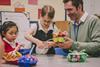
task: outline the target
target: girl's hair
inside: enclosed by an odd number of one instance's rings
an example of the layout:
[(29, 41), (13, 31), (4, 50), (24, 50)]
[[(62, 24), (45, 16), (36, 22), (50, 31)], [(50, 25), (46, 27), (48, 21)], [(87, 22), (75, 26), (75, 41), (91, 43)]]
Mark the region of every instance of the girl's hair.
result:
[(16, 24), (17, 23), (15, 23), (12, 21), (5, 21), (1, 27), (1, 34), (3, 37), (2, 33), (4, 32), (5, 34), (11, 27), (16, 26), (17, 30), (18, 33), (18, 28)]
[(42, 9), (41, 15), (43, 18), (46, 14), (50, 19), (53, 19), (55, 14), (55, 11), (53, 7), (49, 5), (45, 5)]

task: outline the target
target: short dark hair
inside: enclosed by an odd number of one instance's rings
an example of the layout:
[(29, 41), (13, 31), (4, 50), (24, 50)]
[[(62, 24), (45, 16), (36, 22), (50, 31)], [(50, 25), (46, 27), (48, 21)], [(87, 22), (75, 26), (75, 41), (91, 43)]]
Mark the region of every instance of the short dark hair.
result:
[(47, 14), (50, 19), (53, 19), (55, 14), (55, 11), (53, 7), (49, 5), (45, 5), (42, 9), (41, 16), (43, 17)]
[(63, 0), (63, 2), (64, 4), (70, 1), (72, 1), (72, 5), (76, 7), (77, 9), (81, 4), (82, 8), (82, 12), (83, 10), (83, 0)]

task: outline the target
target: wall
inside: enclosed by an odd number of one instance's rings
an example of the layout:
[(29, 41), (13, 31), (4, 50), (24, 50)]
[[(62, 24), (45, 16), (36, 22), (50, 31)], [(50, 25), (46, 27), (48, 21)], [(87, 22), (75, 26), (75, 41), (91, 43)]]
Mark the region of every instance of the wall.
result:
[(15, 6), (16, 2), (21, 2), (21, 4), (23, 4), (26, 9), (25, 10), (25, 11), (30, 13), (30, 20), (37, 20), (38, 14), (38, 8), (42, 8), (44, 4), (45, 5), (48, 4), (53, 6), (54, 7), (56, 12), (54, 20), (64, 20), (64, 10), (62, 0), (38, 0), (38, 5), (30, 5), (28, 4), (28, 0), (11, 0), (11, 6), (6, 6), (0, 5), (0, 11), (14, 11)]
[(99, 8), (100, 4), (100, 0), (83, 0), (84, 2), (84, 6), (86, 11), (90, 14), (99, 14), (100, 16), (100, 9)]
[[(40, 8), (44, 5), (48, 4), (53, 6), (54, 7), (56, 12), (54, 20), (59, 21), (64, 20), (64, 9), (63, 5), (62, 0), (38, 0), (38, 5), (30, 5), (28, 4), (28, 0), (11, 0), (11, 6), (9, 6), (3, 5), (5, 6), (1, 5), (0, 6), (0, 11), (14, 11), (16, 1), (17, 2), (21, 2), (21, 4), (23, 4), (26, 9), (27, 10), (25, 11), (30, 13), (30, 20), (37, 20), (38, 14), (38, 8)], [(83, 0), (84, 2), (85, 9), (88, 13), (93, 14), (98, 13), (96, 14), (100, 14), (100, 11), (99, 6), (100, 0)]]

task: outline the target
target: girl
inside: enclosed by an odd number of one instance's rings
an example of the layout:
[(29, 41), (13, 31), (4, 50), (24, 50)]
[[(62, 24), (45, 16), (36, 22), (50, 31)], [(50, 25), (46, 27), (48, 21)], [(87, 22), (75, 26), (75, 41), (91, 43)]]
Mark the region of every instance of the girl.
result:
[[(32, 24), (31, 28), (27, 31), (27, 32), (25, 36), (25, 38), (33, 43), (35, 43), (35, 48), (33, 49), (33, 53), (36, 53), (36, 48), (35, 50), (36, 46), (42, 49), (43, 48), (47, 45), (44, 44), (46, 43), (44, 42), (52, 38), (53, 36), (52, 37), (53, 32), (57, 32), (58, 30), (56, 26), (54, 24), (52, 20), (53, 20), (55, 13), (55, 11), (53, 7), (49, 5), (45, 5), (42, 9), (41, 16), (40, 20), (35, 24), (36, 23)], [(49, 50), (48, 49), (47, 54), (55, 54), (54, 48), (53, 47), (55, 43), (53, 42), (49, 43), (47, 46), (48, 46)]]
[(14, 22), (10, 21), (8, 21), (4, 22), (4, 24), (2, 26), (2, 34), (1, 32), (4, 44), (4, 48), (5, 52), (10, 54), (13, 53), (14, 53), (19, 50), (19, 49), (21, 45), (19, 45), (19, 44), (15, 42), (15, 40), (18, 34), (18, 28), (16, 24)]

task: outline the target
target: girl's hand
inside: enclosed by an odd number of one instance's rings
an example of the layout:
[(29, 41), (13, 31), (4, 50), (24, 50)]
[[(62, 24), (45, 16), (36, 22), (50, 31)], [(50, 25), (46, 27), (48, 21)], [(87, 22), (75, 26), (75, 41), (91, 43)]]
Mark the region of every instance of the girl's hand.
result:
[(15, 50), (10, 52), (7, 54), (10, 56), (16, 56), (16, 51)]
[(22, 47), (24, 47), (24, 45), (22, 44), (18, 44), (14, 51), (16, 52), (17, 51)]

